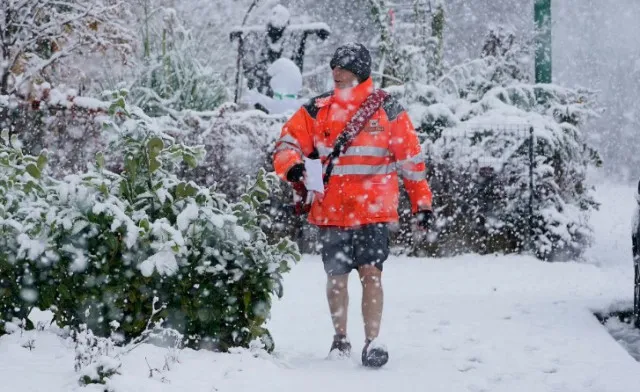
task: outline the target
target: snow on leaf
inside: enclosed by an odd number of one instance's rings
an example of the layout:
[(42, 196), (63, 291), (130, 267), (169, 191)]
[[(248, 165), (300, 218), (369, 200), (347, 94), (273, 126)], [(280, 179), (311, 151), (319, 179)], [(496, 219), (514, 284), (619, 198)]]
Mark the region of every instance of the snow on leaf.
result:
[(174, 254), (171, 250), (165, 250), (157, 253), (148, 258), (138, 265), (138, 268), (145, 277), (150, 277), (153, 273), (155, 271), (162, 275), (173, 276), (178, 270), (178, 264)]
[(179, 229), (183, 232), (187, 230), (191, 222), (198, 218), (199, 210), (197, 204), (193, 203), (188, 204), (186, 208), (178, 215), (176, 219), (176, 223)]
[(34, 261), (38, 259), (45, 251), (47, 246), (47, 242), (43, 240), (39, 239), (31, 239), (26, 233), (22, 233), (18, 235), (17, 240), (19, 244), (18, 257), (25, 258)]
[(235, 226), (234, 229), (234, 234), (238, 240), (242, 242), (251, 240), (251, 236), (243, 227), (239, 226)]

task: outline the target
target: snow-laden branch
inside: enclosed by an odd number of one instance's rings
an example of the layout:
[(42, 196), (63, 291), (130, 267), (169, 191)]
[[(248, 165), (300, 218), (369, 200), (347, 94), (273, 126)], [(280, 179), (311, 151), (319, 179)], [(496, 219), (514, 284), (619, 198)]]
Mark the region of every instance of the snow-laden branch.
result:
[(126, 51), (133, 35), (129, 28), (121, 23), (121, 12), (125, 10), (126, 2), (119, 1), (108, 5), (102, 0), (23, 0), (18, 2), (12, 1), (3, 2), (0, 6), (0, 74), (0, 94), (5, 95), (18, 93), (20, 89), (37, 77), (48, 79), (42, 73), (52, 65), (84, 48), (91, 50), (110, 48)]
[(152, 312), (148, 320), (144, 331), (136, 338), (130, 342), (127, 346), (123, 347), (122, 351), (116, 356), (118, 357), (124, 355), (132, 351), (136, 348), (142, 344), (146, 342), (149, 336), (153, 331), (153, 329), (157, 322), (156, 317), (158, 314), (166, 309), (167, 305), (163, 303), (158, 309), (155, 304), (159, 302), (159, 297), (154, 296), (152, 302)]

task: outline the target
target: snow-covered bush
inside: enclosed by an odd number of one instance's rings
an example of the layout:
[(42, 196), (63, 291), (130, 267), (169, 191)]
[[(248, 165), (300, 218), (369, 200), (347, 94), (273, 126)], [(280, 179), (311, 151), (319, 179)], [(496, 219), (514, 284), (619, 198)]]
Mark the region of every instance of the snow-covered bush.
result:
[(21, 216), (25, 214), (24, 205), (45, 196), (40, 180), (41, 172), (46, 164), (46, 158), (43, 154), (37, 157), (25, 156), (18, 150), (7, 148), (0, 142), (0, 210), (0, 243), (3, 250), (0, 254), (0, 316), (0, 334), (6, 333), (4, 322), (15, 320), (27, 320), (30, 305), (37, 301), (37, 292), (30, 287), (34, 284), (33, 274), (28, 263), (24, 263), (20, 261), (19, 253), (39, 252), (42, 248), (37, 241), (32, 242), (26, 237), (30, 227), (21, 221)]
[[(272, 157), (275, 143), (287, 118), (287, 115), (270, 115), (258, 110), (239, 111), (236, 105), (226, 104), (211, 114), (187, 112), (180, 118), (189, 129), (179, 136), (188, 145), (202, 145), (206, 152), (207, 159), (194, 169), (186, 168), (180, 172), (181, 177), (212, 188), (232, 199), (240, 197), (247, 185), (260, 171), (273, 172)], [(315, 248), (314, 239), (300, 236), (302, 232), (310, 228), (303, 216), (296, 216), (292, 214), (291, 206), (293, 198), (292, 187), (281, 182), (279, 186), (272, 187), (269, 195), (269, 199), (260, 210), (272, 218), (265, 227), (265, 231), (272, 242), (284, 238), (289, 238), (296, 242), (300, 250), (306, 253)]]
[(4, 194), (1, 239), (3, 246), (0, 280), (11, 295), (0, 297), (2, 320), (33, 305), (43, 309), (54, 308), (58, 325), (86, 325), (99, 336), (110, 335), (114, 319), (119, 323), (118, 331), (126, 341), (145, 331), (156, 309), (151, 307), (152, 299), (157, 296), (164, 309), (156, 315), (169, 326), (183, 333), (189, 346), (222, 349), (245, 345), (255, 338), (264, 338), (268, 347), (274, 347), (263, 324), (268, 319), (272, 294), (282, 295), (281, 276), (300, 257), (294, 244), (285, 239), (275, 243), (269, 243), (262, 228), (270, 219), (260, 212), (278, 178), (262, 170), (237, 202), (227, 201), (224, 196), (194, 182), (181, 180), (176, 174), (185, 165), (195, 169), (204, 156), (204, 148), (183, 146), (158, 129), (158, 124), (138, 108), (127, 105), (122, 96), (116, 96), (110, 110), (113, 118), (104, 125), (114, 137), (108, 150), (98, 155), (94, 166), (86, 172), (56, 180), (46, 175), (43, 159), (22, 156), (19, 151), (3, 146), (3, 177), (19, 179), (0, 183)]
[[(158, 20), (151, 15), (146, 15), (143, 42), (144, 55), (140, 61), (142, 66), (136, 79), (130, 88), (133, 103), (144, 109), (147, 114), (156, 115), (179, 112), (185, 110), (212, 111), (228, 99), (229, 95), (225, 87), (220, 74), (210, 65), (203, 64), (196, 54), (202, 44), (193, 37), (193, 33), (182, 25), (174, 9), (166, 8), (151, 10), (151, 1), (146, 1), (148, 6), (142, 8), (145, 12), (161, 15), (163, 20)], [(160, 32), (153, 34), (148, 31), (156, 30), (148, 25), (159, 28)]]
[(24, 99), (13, 96), (0, 96), (0, 126), (7, 144), (20, 149), (26, 154), (39, 155), (42, 151), (46, 151), (51, 174), (55, 177), (60, 178), (67, 174), (82, 172), (88, 169), (87, 163), (93, 161), (96, 153), (107, 148), (107, 140), (102, 128), (102, 119), (107, 116), (109, 103), (92, 98), (77, 96), (75, 91), (69, 89), (53, 88), (46, 83), (32, 92), (30, 99)]
[(203, 146), (207, 155), (207, 160), (196, 168), (185, 170), (181, 173), (184, 177), (195, 181), (201, 184), (212, 187), (231, 198), (236, 198), (243, 192), (248, 180), (255, 177), (260, 169), (272, 171), (271, 154), (282, 127), (288, 118), (284, 115), (269, 115), (259, 110), (239, 111), (237, 105), (227, 104), (208, 116), (202, 113), (185, 112), (181, 120), (188, 126), (188, 130), (182, 133), (180, 137), (186, 144)]
[[(43, 82), (52, 83), (54, 74), (63, 72), (54, 68), (60, 63), (87, 52), (99, 52), (103, 54), (111, 50), (124, 54), (130, 52), (130, 30), (120, 22), (127, 11), (127, 3), (104, 0), (62, 0), (51, 2), (36, 0), (7, 0), (0, 3), (0, 70), (0, 95), (17, 95), (28, 100), (32, 89)], [(68, 61), (62, 69), (75, 68), (73, 61)]]
[[(432, 242), (411, 245), (433, 254), (446, 255), (464, 252), (511, 252), (530, 251), (546, 261), (578, 257), (591, 242), (591, 230), (588, 221), (589, 212), (597, 207), (586, 179), (587, 167), (601, 164), (597, 152), (587, 146), (580, 129), (586, 118), (594, 113), (589, 92), (529, 82), (525, 69), (527, 63), (524, 49), (516, 44), (513, 36), (500, 30), (491, 32), (481, 58), (471, 60), (451, 68), (433, 85), (414, 83), (389, 89), (404, 102), (423, 142), (438, 219), (438, 238)], [(406, 238), (408, 216), (404, 218), (402, 238)]]
[(87, 325), (83, 324), (76, 329), (72, 331), (70, 336), (75, 345), (75, 350), (74, 367), (75, 371), (80, 373), (79, 383), (82, 385), (95, 384), (105, 384), (111, 376), (118, 374), (122, 365), (120, 361), (115, 358), (116, 354), (115, 344), (110, 338), (100, 337), (94, 335), (91, 330), (87, 329)]

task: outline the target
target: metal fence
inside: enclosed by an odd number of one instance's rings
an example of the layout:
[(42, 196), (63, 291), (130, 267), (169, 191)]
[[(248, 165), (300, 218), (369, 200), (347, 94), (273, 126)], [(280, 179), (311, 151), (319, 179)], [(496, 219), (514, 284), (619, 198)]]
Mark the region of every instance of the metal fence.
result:
[[(427, 165), (431, 160), (445, 162), (456, 170), (460, 178), (477, 178), (479, 183), (477, 184), (479, 192), (497, 182), (514, 180), (506, 177), (515, 175), (507, 169), (516, 165), (527, 165), (526, 191), (528, 198), (528, 227), (527, 250), (533, 250), (535, 197), (535, 168), (536, 164), (535, 149), (535, 136), (534, 127), (529, 124), (519, 123), (510, 124), (466, 124), (460, 127), (444, 129), (439, 137), (431, 144), (436, 151), (427, 151)], [(441, 184), (447, 190), (448, 184)]]

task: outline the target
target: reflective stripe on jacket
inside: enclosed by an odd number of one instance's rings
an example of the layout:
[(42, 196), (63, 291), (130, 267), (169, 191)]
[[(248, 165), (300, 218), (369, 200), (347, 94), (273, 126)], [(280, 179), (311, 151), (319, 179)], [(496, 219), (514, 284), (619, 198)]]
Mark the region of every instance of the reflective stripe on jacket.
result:
[[(405, 188), (410, 198), (413, 212), (431, 208), (432, 194), (426, 179), (424, 158), (413, 126), (406, 112), (395, 99), (390, 97), (368, 122), (365, 128), (353, 141), (350, 147), (340, 156), (335, 164), (322, 202), (314, 200), (309, 215), (309, 222), (315, 225), (349, 227), (373, 223), (398, 221), (399, 182), (398, 175), (402, 177)], [(288, 171), (296, 164), (303, 163), (303, 154), (308, 157), (315, 149), (323, 160), (332, 150), (335, 141), (359, 106), (373, 90), (373, 82), (370, 78), (349, 90), (336, 90), (313, 99), (298, 110), (283, 127), (280, 137), (276, 144), (273, 159), (275, 171), (281, 179), (286, 180)]]

